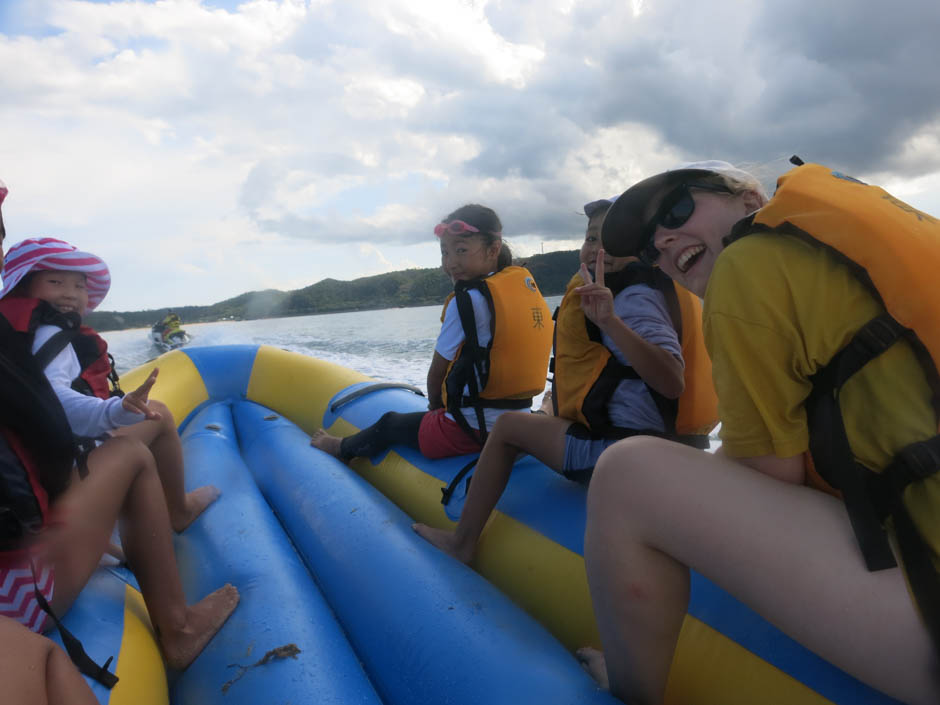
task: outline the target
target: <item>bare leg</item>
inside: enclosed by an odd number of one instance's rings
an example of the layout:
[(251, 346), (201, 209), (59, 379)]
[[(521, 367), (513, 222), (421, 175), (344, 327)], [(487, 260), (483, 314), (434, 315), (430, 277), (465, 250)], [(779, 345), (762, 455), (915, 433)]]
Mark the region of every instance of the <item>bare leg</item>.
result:
[(564, 462), (565, 432), (572, 422), (558, 417), (508, 411), (499, 417), (488, 436), (477, 466), (467, 499), (455, 531), (442, 530), (419, 523), (412, 525), (415, 531), (435, 546), (466, 564), (472, 560), (478, 541), (487, 521), (506, 487), (518, 452), (529, 453), (556, 470), (561, 469)]
[(934, 649), (912, 603), (899, 568), (870, 574), (864, 566), (842, 502), (820, 492), (781, 482), (730, 460), (658, 439), (632, 437), (609, 448), (598, 462), (589, 491), (585, 559), (594, 607), (605, 652), (612, 693), (631, 703), (660, 703), (687, 602), (688, 565), (727, 590), (805, 646), (861, 680), (907, 703), (934, 703), (940, 699), (940, 687), (933, 672)]
[(176, 565), (168, 514), (152, 454), (141, 443), (125, 438), (115, 438), (92, 452), (88, 459), (89, 475), (82, 481), (74, 480), (69, 488), (54, 504), (51, 525), (41, 534), (39, 548), (41, 559), (55, 566), (56, 583), (51, 607), (60, 615), (66, 612), (88, 580), (109, 542), (113, 525), (120, 514), (125, 549), (138, 581), (169, 666), (173, 668), (185, 668), (219, 629), (239, 601), (237, 590), (229, 584), (192, 606), (187, 606)]
[(4, 702), (38, 705), (97, 705), (98, 701), (85, 681), (63, 650), (50, 640), (31, 631), (12, 619), (0, 616), (0, 680), (3, 684)]
[(136, 439), (149, 447), (154, 457), (168, 507), (172, 528), (178, 533), (186, 529), (220, 494), (215, 486), (203, 486), (186, 494), (184, 482), (184, 465), (181, 441), (171, 411), (160, 401), (150, 401), (149, 405), (160, 414), (161, 418), (156, 420), (148, 420), (116, 430), (113, 435)]

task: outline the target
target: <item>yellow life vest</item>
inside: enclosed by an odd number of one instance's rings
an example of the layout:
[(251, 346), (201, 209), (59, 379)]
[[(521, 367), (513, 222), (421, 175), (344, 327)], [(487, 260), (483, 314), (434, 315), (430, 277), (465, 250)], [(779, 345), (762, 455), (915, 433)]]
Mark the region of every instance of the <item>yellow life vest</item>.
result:
[[(450, 365), (442, 387), (444, 404), (460, 424), (464, 415), (454, 412), (460, 407), (475, 407), (480, 417), (484, 407), (524, 409), (530, 407), (534, 396), (545, 388), (553, 331), (550, 311), (530, 272), (523, 267), (509, 266), (485, 278), (458, 282), (444, 305), (444, 312), (451, 298), (455, 299), (465, 339)], [(475, 288), (482, 293), (489, 307), (491, 340), (487, 346), (481, 348), (477, 339), (477, 330), (469, 291)], [(480, 431), (485, 435), (485, 423), (480, 422)], [(468, 387), (469, 395), (465, 395), (464, 388)]]
[(910, 584), (935, 644), (940, 648), (940, 578), (932, 562), (931, 552), (918, 531), (903, 498), (904, 487), (940, 471), (940, 434), (903, 448), (888, 467), (876, 474), (853, 460), (838, 401), (839, 387), (865, 364), (902, 338), (910, 343), (923, 367), (932, 391), (940, 431), (940, 300), (935, 281), (940, 267), (940, 221), (904, 203), (883, 190), (817, 164), (804, 164), (794, 157), (797, 167), (779, 178), (777, 191), (768, 204), (735, 227), (728, 241), (749, 233), (768, 231), (798, 236), (827, 249), (850, 268), (887, 311), (866, 324), (836, 356), (813, 377), (813, 391), (806, 403), (812, 460), (822, 477), (842, 492), (855, 533), (869, 569), (876, 570), (896, 565), (881, 524), (890, 515)]
[[(584, 283), (577, 273), (569, 283), (557, 313), (553, 369), (553, 401), (558, 416), (579, 422), (598, 434), (610, 437), (621, 436), (634, 429), (619, 429), (611, 425), (607, 411), (609, 400), (621, 380), (640, 377), (632, 368), (620, 364), (601, 340), (600, 331), (584, 315), (575, 288)], [(708, 433), (717, 425), (717, 399), (711, 379), (711, 363), (705, 348), (701, 322), (701, 305), (697, 297), (675, 283), (659, 270), (637, 263), (606, 277), (606, 285), (616, 294), (628, 286), (642, 283), (663, 292), (674, 326), (679, 334), (685, 368), (685, 390), (678, 400), (667, 399), (651, 388), (648, 388), (663, 418), (667, 435), (699, 447), (708, 447)]]

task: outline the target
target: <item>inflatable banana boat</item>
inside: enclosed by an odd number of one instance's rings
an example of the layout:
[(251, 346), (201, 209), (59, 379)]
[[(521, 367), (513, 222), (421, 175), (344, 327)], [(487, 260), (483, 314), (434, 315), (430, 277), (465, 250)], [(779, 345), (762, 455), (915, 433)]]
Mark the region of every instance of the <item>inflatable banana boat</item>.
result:
[[(180, 704), (283, 702), (419, 704), (496, 702), (613, 703), (580, 669), (571, 650), (599, 643), (582, 562), (586, 491), (528, 458), (520, 461), (484, 535), (472, 570), (437, 551), (410, 531), (411, 520), (447, 527), (459, 516), (467, 481), (452, 482), (472, 457), (430, 461), (411, 449), (396, 446), (379, 457), (356, 460), (350, 468), (309, 446), (309, 435), (321, 426), (343, 436), (371, 424), (387, 410), (417, 411), (427, 403), (412, 391), (376, 383), (358, 373), (320, 360), (262, 345), (175, 350), (125, 376), (124, 387), (133, 388), (157, 365), (162, 370), (152, 395), (168, 404), (181, 428), (189, 486), (216, 484), (223, 496), (176, 541), (178, 564), (190, 601), (229, 581), (239, 587), (240, 606), (200, 657), (183, 674), (165, 673), (144, 605), (130, 573), (121, 567), (100, 568), (64, 621), (94, 659), (109, 664), (120, 680), (112, 691), (92, 684), (101, 703)], [(885, 705), (895, 703), (810, 653), (708, 580), (693, 574), (691, 602), (670, 676), (666, 702), (724, 705), (779, 703), (789, 705)], [(442, 505), (442, 489), (449, 487), (452, 496)]]

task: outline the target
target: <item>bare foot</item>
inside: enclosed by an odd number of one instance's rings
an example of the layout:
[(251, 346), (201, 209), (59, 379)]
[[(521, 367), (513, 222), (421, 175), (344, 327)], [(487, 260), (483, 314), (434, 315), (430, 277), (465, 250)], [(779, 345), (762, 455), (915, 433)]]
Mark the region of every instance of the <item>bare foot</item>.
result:
[(605, 690), (609, 690), (609, 681), (606, 666), (606, 660), (602, 651), (591, 647), (584, 647), (577, 650), (576, 655), (582, 667), (596, 682), (601, 689)]
[(230, 584), (226, 584), (197, 603), (186, 608), (186, 624), (182, 629), (169, 633), (160, 633), (160, 639), (167, 666), (172, 669), (183, 670), (189, 666), (216, 634), (234, 610), (240, 599), (237, 589)]
[(343, 461), (341, 455), (341, 443), (343, 439), (341, 437), (333, 436), (327, 433), (321, 427), (312, 437), (309, 444)]
[(172, 527), (176, 533), (181, 533), (211, 504), (221, 495), (220, 491), (217, 487), (209, 485), (198, 488), (186, 494), (184, 501), (185, 512), (182, 517), (171, 518)]
[(467, 547), (459, 545), (455, 532), (434, 528), (421, 523), (416, 523), (411, 526), (415, 532), (434, 546), (440, 550), (453, 557), (465, 564), (469, 564), (473, 557), (475, 546)]
[(549, 388), (544, 394), (539, 410), (542, 413), (548, 415), (554, 415), (554, 408), (552, 398), (552, 392)]

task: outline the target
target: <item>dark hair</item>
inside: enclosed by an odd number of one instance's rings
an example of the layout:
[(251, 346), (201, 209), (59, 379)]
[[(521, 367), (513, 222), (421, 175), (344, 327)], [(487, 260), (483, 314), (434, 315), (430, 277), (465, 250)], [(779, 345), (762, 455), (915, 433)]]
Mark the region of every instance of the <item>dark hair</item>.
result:
[(457, 209), (444, 218), (441, 223), (449, 223), (456, 220), (460, 220), (479, 229), (479, 235), (473, 234), (482, 238), (487, 248), (497, 242), (501, 243), (497, 261), (497, 272), (512, 264), (512, 254), (508, 245), (502, 241), (502, 224), (496, 212), (491, 208), (478, 204), (467, 204)]
[(13, 296), (26, 297), (26, 293), (32, 280), (34, 279), (36, 274), (39, 270), (33, 269), (26, 273), (9, 293), (9, 295)]

